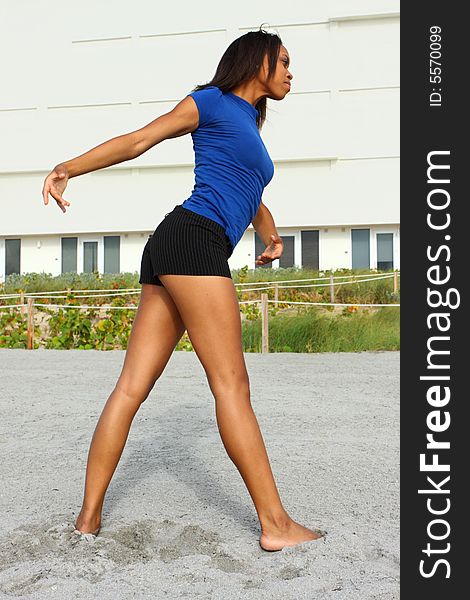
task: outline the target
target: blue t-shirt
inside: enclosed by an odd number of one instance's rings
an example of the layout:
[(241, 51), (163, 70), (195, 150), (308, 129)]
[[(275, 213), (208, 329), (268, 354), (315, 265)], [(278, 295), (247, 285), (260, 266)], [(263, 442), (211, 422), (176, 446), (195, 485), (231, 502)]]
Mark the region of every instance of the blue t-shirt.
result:
[(214, 220), (223, 227), (234, 249), (258, 210), (264, 188), (272, 179), (274, 172), (274, 165), (261, 138), (256, 123), (257, 109), (246, 100), (230, 92), (224, 93), (216, 86), (209, 87), (187, 94), (193, 97), (199, 112), (199, 124), (196, 130), (192, 132), (193, 146), (195, 154), (195, 183), (190, 197), (182, 203), (183, 207)]

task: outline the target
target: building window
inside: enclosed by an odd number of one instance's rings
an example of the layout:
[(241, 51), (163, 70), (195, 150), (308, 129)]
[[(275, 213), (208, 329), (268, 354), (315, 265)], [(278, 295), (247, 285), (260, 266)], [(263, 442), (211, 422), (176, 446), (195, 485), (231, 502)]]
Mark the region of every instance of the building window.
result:
[(393, 233), (378, 233), (376, 237), (377, 237), (377, 270), (393, 270)]
[(84, 264), (83, 271), (86, 273), (90, 273), (97, 270), (97, 250), (98, 242), (95, 241), (91, 242), (83, 242), (83, 252)]
[(120, 236), (104, 236), (104, 273), (116, 274), (120, 273)]
[[(265, 245), (255, 230), (255, 260), (256, 262), (258, 256), (262, 254), (266, 247)], [(272, 262), (262, 265), (258, 264), (257, 265), (255, 261), (255, 268), (272, 268)]]
[(61, 252), (62, 257), (61, 268), (62, 273), (72, 272), (77, 273), (77, 257), (78, 237), (70, 237), (68, 238), (62, 238), (61, 243), (62, 247)]
[(319, 230), (305, 230), (301, 232), (301, 241), (302, 263), (303, 267), (315, 270), (319, 270)]
[(281, 256), (279, 260), (279, 267), (287, 268), (294, 266), (294, 236), (291, 235), (287, 236), (281, 236), (284, 246), (283, 254)]
[(352, 249), (352, 269), (370, 269), (370, 229), (351, 229)]
[(5, 277), (11, 274), (21, 274), (20, 266), (21, 258), (21, 239), (5, 239)]

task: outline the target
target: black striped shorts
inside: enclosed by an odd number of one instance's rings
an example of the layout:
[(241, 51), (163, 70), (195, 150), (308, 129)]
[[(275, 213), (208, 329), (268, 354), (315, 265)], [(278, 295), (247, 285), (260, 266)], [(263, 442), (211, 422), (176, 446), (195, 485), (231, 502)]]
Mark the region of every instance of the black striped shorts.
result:
[(231, 277), (230, 269), (227, 261), (233, 251), (232, 245), (222, 226), (213, 220), (176, 204), (174, 209), (166, 215), (147, 242), (143, 250), (139, 283), (163, 285), (158, 276), (162, 274), (199, 275), (213, 275)]

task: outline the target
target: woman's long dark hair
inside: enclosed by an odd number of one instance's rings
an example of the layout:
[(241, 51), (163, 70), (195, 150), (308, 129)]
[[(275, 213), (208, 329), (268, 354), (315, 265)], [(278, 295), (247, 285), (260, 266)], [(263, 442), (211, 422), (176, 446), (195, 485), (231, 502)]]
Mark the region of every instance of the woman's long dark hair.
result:
[[(267, 80), (271, 79), (274, 75), (282, 41), (279, 35), (267, 32), (261, 28), (257, 31), (251, 31), (234, 40), (227, 48), (220, 60), (213, 78), (208, 83), (197, 85), (192, 91), (200, 90), (210, 86), (217, 86), (224, 93), (230, 91), (236, 87), (254, 78), (258, 73), (267, 52), (268, 56), (268, 71)], [(266, 118), (266, 110), (267, 100), (265, 96), (257, 102), (255, 108), (259, 111), (256, 120), (258, 129), (261, 130)]]

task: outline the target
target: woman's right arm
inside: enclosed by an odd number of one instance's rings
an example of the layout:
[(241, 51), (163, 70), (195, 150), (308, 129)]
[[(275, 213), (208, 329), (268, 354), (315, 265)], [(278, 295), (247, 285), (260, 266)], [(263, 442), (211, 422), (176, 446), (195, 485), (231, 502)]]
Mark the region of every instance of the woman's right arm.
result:
[(48, 193), (56, 200), (65, 213), (64, 205), (70, 205), (61, 197), (69, 178), (87, 173), (129, 160), (136, 158), (155, 145), (166, 139), (178, 137), (194, 131), (198, 127), (199, 116), (197, 107), (192, 97), (188, 95), (170, 111), (162, 115), (142, 128), (133, 132), (113, 138), (99, 145), (85, 153), (68, 161), (58, 164), (46, 178), (43, 189), (44, 204), (48, 204)]
[(189, 96), (177, 104), (171, 111), (159, 117), (142, 128), (133, 132), (110, 139), (82, 155), (60, 164), (67, 169), (69, 178), (77, 176), (136, 158), (158, 143), (167, 139), (184, 135), (193, 131), (198, 126), (198, 112), (194, 100)]

